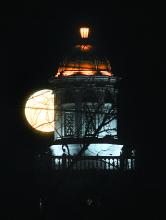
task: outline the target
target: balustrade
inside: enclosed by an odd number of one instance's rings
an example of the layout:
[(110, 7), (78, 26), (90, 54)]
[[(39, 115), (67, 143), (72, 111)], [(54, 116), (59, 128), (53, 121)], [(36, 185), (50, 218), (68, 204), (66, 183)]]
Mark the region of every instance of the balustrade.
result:
[(82, 156), (78, 158), (74, 156), (69, 156), (65, 155), (67, 156), (52, 156), (42, 157), (41, 163), (43, 163), (49, 164), (49, 165), (51, 169), (60, 170), (66, 169), (79, 170), (126, 170), (134, 170), (135, 168), (135, 158), (136, 157), (132, 156), (128, 158), (122, 158), (119, 156)]

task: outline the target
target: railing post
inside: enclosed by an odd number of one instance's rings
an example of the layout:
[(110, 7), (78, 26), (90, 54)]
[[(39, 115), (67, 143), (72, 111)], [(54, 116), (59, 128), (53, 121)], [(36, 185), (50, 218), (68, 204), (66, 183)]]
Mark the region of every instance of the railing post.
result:
[(118, 170), (119, 168), (119, 158), (117, 158), (117, 161), (116, 166)]
[(98, 157), (97, 155), (96, 162), (96, 167), (98, 170)]
[(114, 158), (113, 159), (113, 164), (112, 162), (113, 170), (115, 169), (115, 165)]

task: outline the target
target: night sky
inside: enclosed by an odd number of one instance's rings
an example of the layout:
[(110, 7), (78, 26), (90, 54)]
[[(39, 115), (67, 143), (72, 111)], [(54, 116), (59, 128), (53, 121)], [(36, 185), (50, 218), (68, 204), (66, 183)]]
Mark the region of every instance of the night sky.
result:
[[(122, 141), (135, 145), (138, 155), (138, 159), (140, 172), (145, 172), (149, 179), (149, 183), (156, 184), (158, 188), (164, 186), (165, 168), (165, 159), (164, 154), (166, 153), (164, 139), (165, 134), (162, 130), (164, 117), (165, 87), (163, 52), (163, 44), (164, 40), (163, 31), (164, 17), (161, 10), (155, 9), (146, 9), (142, 7), (124, 8), (109, 8), (105, 7), (82, 9), (56, 7), (40, 5), (41, 6), (26, 4), (23, 10), (13, 13), (5, 14), (1, 19), (1, 29), (2, 33), (1, 48), (2, 61), (1, 72), (1, 83), (4, 118), (2, 115), (2, 133), (1, 141), (2, 161), (4, 169), (3, 174), (5, 181), (4, 185), (7, 189), (4, 194), (4, 199), (7, 191), (12, 193), (19, 188), (29, 185), (33, 188), (34, 164), (34, 156), (40, 149), (44, 149), (52, 143), (53, 135), (44, 135), (35, 131), (27, 124), (24, 114), (24, 106), (26, 100), (34, 91), (50, 87), (48, 80), (57, 70), (60, 61), (68, 50), (79, 40), (79, 27), (83, 25), (89, 25), (92, 30), (92, 40), (97, 47), (100, 54), (104, 54), (111, 62), (112, 66), (112, 71), (121, 75), (123, 79), (120, 84), (119, 105), (119, 135)], [(24, 176), (23, 180), (20, 176)]]

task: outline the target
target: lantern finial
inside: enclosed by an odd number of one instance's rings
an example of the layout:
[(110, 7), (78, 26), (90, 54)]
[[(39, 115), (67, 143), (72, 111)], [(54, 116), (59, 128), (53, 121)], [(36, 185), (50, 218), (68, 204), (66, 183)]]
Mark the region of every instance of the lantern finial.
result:
[(88, 38), (89, 32), (89, 28), (87, 27), (81, 27), (80, 30), (81, 38)]

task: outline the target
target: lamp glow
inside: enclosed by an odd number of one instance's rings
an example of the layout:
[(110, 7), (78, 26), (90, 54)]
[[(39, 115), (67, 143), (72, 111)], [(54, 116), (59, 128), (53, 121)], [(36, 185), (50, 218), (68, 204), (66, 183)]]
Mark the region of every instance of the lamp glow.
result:
[(88, 38), (89, 32), (89, 28), (85, 27), (84, 27), (80, 28), (81, 39), (82, 38)]
[(37, 130), (44, 132), (50, 132), (54, 131), (54, 95), (52, 94), (52, 90), (45, 89), (36, 92), (28, 98), (28, 99), (25, 106), (25, 115), (27, 120), (32, 127)]

